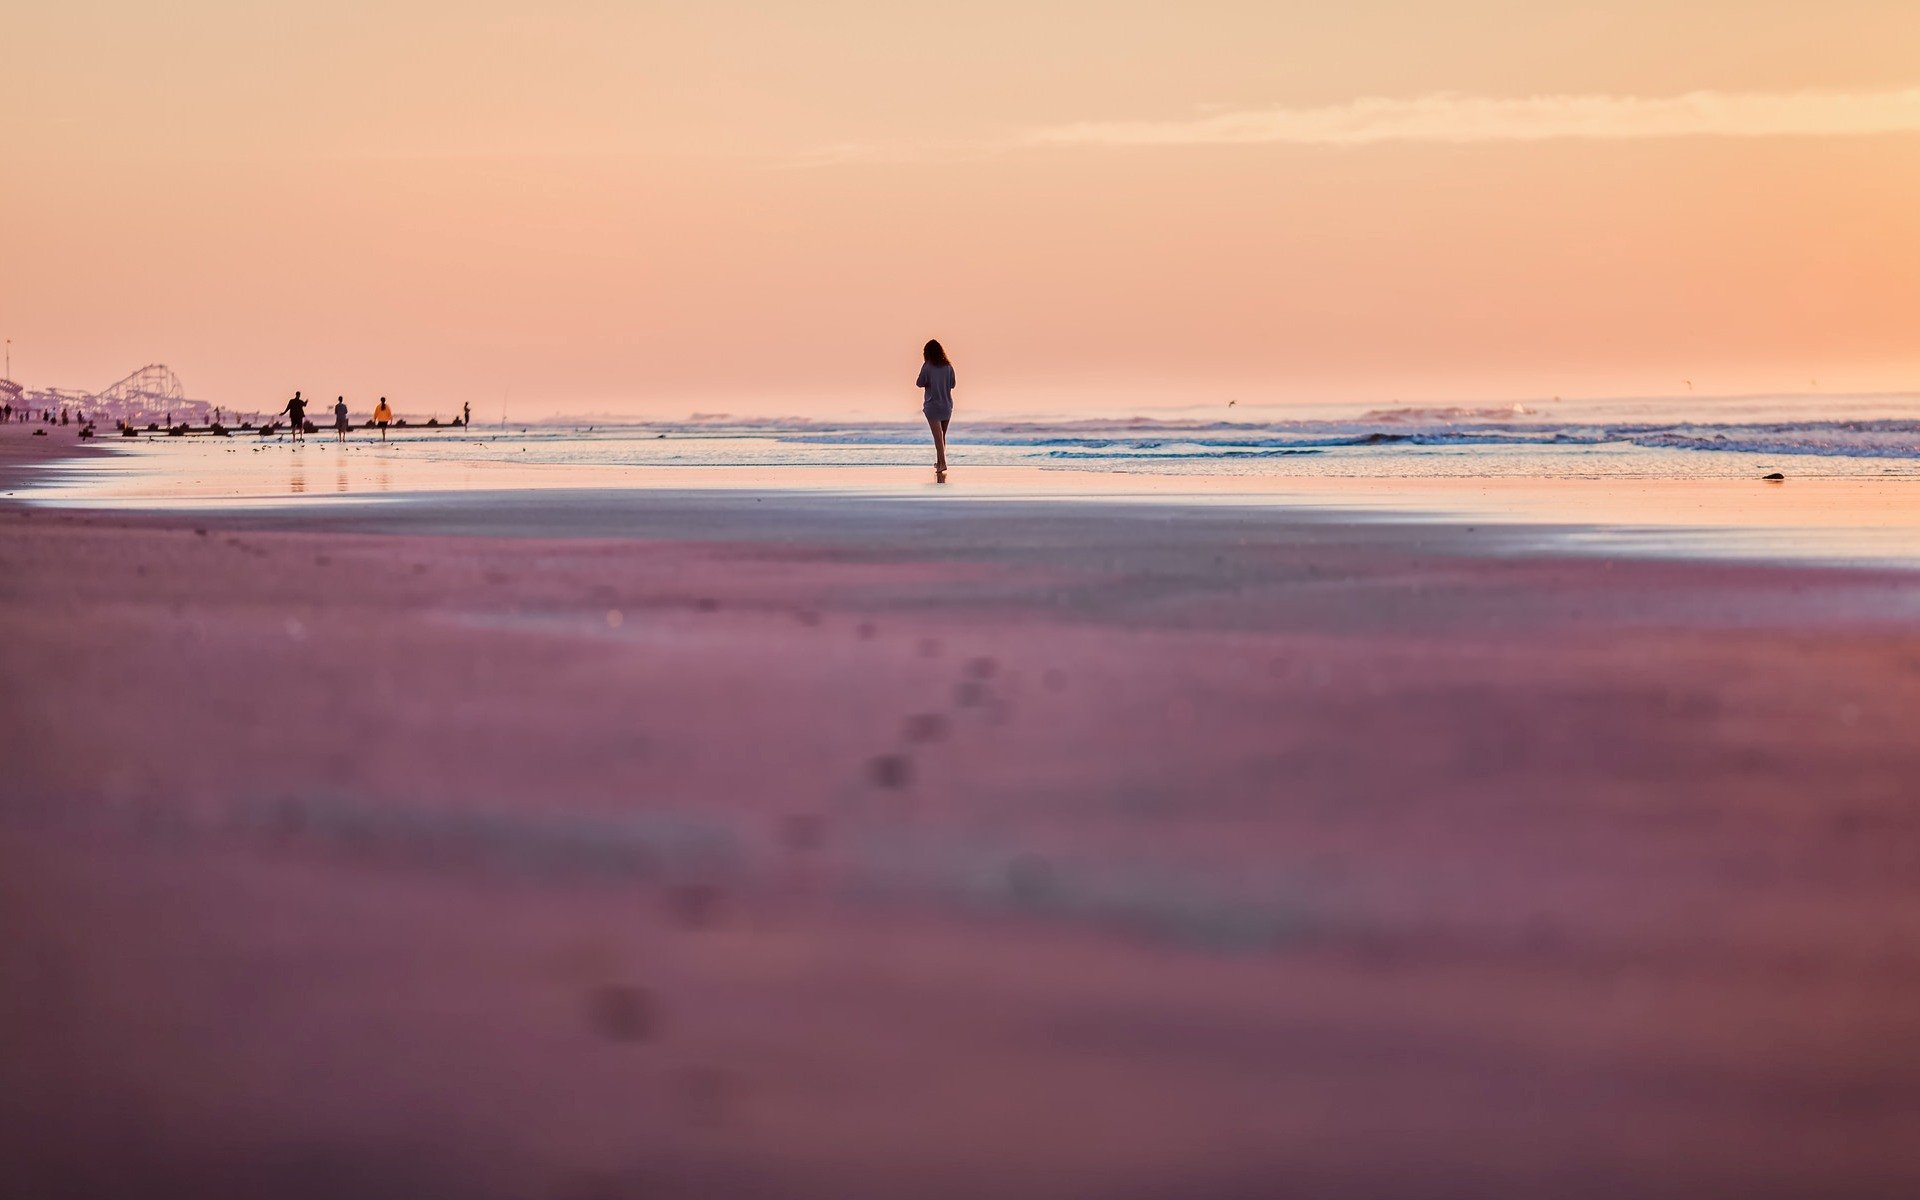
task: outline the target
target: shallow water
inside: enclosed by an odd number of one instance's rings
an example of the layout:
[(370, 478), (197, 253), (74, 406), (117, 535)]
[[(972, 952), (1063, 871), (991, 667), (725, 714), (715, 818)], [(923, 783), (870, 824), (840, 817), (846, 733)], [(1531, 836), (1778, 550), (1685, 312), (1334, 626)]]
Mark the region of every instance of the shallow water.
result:
[(1833, 561), (1920, 563), (1920, 402), (1910, 396), (1583, 401), (1494, 408), (1343, 410), (1335, 408), (1169, 410), (1119, 421), (1052, 419), (955, 421), (949, 475), (936, 481), (925, 427), (916, 423), (706, 418), (664, 422), (396, 430), (385, 444), (359, 429), (342, 445), (327, 431), (298, 446), (285, 436), (114, 438), (111, 455), (61, 462), (20, 498), (64, 505), (148, 508), (254, 507), (401, 499), (448, 492), (506, 492), (534, 488), (675, 488), (914, 497), (1047, 498), (1307, 505), (1400, 518), (1553, 524), (1558, 544), (1613, 553), (1672, 553)]

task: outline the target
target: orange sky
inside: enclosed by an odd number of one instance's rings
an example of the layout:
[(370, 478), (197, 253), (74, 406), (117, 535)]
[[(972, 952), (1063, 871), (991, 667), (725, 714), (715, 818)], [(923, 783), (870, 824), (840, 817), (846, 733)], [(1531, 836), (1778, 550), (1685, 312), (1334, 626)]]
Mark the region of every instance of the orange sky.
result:
[(276, 13), (244, 0), (184, 0), (169, 6), (71, 2), (10, 11), (0, 119), (0, 332), (14, 340), (15, 377), (30, 385), (99, 387), (148, 360), (172, 364), (195, 396), (241, 409), (276, 406), (292, 387), (429, 410), (564, 412), (913, 412), (918, 343), (940, 335), (960, 363), (962, 409), (1008, 412), (1263, 400), (1452, 401), (1570, 395), (1749, 391), (1920, 388), (1920, 3), (1747, 1), (1217, 3), (353, 4)]

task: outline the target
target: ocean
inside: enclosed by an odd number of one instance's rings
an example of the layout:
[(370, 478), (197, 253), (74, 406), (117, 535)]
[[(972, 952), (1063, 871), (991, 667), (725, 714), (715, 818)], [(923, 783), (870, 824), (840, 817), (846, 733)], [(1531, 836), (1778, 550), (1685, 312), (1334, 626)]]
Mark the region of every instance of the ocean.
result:
[(1560, 401), (1459, 407), (1188, 405), (1115, 418), (955, 415), (947, 479), (933, 477), (931, 439), (911, 406), (897, 419), (704, 415), (650, 420), (586, 417), (527, 424), (395, 429), (384, 445), (370, 430), (354, 428), (344, 446), (325, 428), (300, 447), (284, 436), (101, 438), (111, 454), (63, 463), (24, 498), (41, 502), (122, 507), (207, 507), (382, 500), (449, 491), (626, 487), (895, 495), (1306, 504), (1416, 519), (1513, 521), (1567, 527), (1573, 539), (1619, 546), (1652, 529), (1634, 545), (1683, 552), (1916, 562), (1920, 550), (1920, 395), (1805, 395)]
[[(952, 434), (956, 464), (1186, 476), (1526, 477), (1740, 478), (1779, 469), (1830, 477), (1920, 473), (1920, 396), (1744, 397), (1689, 404), (1678, 400), (1633, 400), (1427, 408), (1237, 410), (1206, 417), (1179, 412), (1114, 419), (968, 419), (962, 411)], [(931, 459), (927, 430), (918, 420), (877, 423), (794, 418), (753, 420), (715, 417), (634, 425), (599, 425), (587, 420), (550, 428), (523, 427), (529, 451), (541, 461), (652, 466), (917, 466)]]

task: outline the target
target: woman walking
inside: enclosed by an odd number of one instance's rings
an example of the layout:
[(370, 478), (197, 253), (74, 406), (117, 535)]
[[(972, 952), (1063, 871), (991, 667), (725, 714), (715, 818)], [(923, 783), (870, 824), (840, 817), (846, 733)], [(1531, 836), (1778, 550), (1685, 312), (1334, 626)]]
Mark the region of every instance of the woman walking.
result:
[(383, 444), (387, 439), (387, 430), (393, 419), (392, 411), (385, 397), (380, 397), (373, 413), (373, 420), (380, 432)]
[(923, 412), (929, 424), (936, 450), (936, 472), (946, 472), (946, 436), (953, 409), (952, 392), (955, 386), (954, 368), (939, 341), (929, 340), (923, 350), (923, 363), (915, 385), (923, 389)]

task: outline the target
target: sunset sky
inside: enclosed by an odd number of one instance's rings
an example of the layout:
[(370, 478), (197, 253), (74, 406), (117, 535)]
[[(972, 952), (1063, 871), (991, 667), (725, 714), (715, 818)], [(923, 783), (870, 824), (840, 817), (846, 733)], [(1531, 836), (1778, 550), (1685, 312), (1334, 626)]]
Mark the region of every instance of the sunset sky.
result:
[(0, 119), (0, 326), (23, 384), (97, 388), (149, 360), (171, 364), (194, 396), (240, 409), (274, 408), (295, 387), (360, 403), (384, 392), (405, 411), (569, 412), (889, 413), (913, 419), (919, 342), (939, 335), (957, 360), (962, 412), (1113, 411), (1238, 400), (1432, 403), (1677, 392), (1868, 390), (1920, 388), (1920, 5), (1908, 0), (1511, 0), (1315, 3), (543, 3), (4, 2)]

